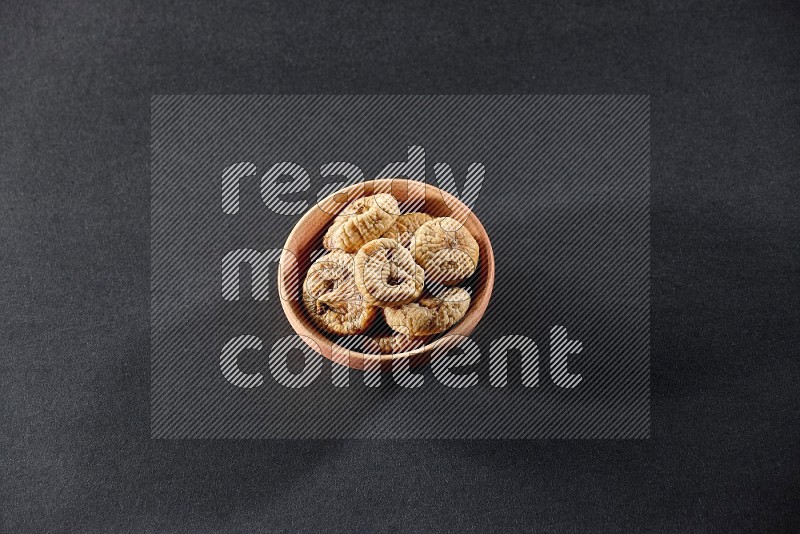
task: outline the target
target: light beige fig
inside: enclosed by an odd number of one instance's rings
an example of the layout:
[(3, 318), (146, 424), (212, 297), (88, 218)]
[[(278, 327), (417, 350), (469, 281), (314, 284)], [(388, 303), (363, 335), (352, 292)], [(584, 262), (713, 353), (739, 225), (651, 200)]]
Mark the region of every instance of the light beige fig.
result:
[(426, 337), (413, 337), (407, 334), (407, 329), (401, 325), (397, 327), (405, 332), (399, 332), (389, 335), (377, 336), (369, 339), (365, 348), (368, 353), (378, 354), (395, 354), (412, 350), (422, 347), (427, 339)]
[(400, 215), (399, 207), (396, 199), (391, 194), (381, 193), (375, 195), (361, 198), (355, 201), (345, 208), (333, 221), (323, 238), (323, 246), (329, 250), (341, 250), (354, 254), (365, 244), (378, 238), (392, 226)]
[(417, 302), (411, 303), (395, 308), (384, 307), (383, 311), (386, 322), (394, 331), (414, 337), (426, 336), (440, 333), (450, 328), (462, 319), (470, 305), (471, 297), (465, 289), (459, 288), (449, 288), (437, 297), (430, 295), (425, 295)]
[(418, 212), (400, 215), (395, 222), (381, 237), (397, 240), (401, 246), (408, 248), (413, 237), (417, 229), (424, 224), (434, 219), (426, 213)]
[(342, 251), (334, 251), (319, 258), (310, 267), (303, 285), (303, 302), (313, 322), (321, 329), (332, 334), (347, 335), (362, 333), (370, 326), (377, 314), (377, 309), (366, 302), (356, 288), (353, 273), (354, 257)]
[(446, 285), (456, 285), (473, 274), (479, 261), (479, 245), (469, 231), (458, 221), (449, 217), (441, 217), (425, 223), (417, 229), (411, 243), (410, 247), (417, 263), (425, 269), (427, 279)]
[(356, 253), (354, 261), (354, 275), (356, 287), (368, 304), (382, 307), (402, 305), (414, 301), (422, 292), (424, 285), (424, 271), (414, 260), (409, 250), (402, 247), (395, 239), (380, 238), (367, 243)]

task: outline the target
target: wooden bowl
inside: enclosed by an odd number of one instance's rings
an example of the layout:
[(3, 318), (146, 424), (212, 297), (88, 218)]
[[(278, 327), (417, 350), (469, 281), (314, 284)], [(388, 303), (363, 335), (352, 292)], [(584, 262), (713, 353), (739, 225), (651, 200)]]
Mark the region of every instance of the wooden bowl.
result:
[[(278, 268), (278, 284), (283, 309), (293, 329), (311, 348), (332, 361), (357, 369), (386, 368), (392, 360), (407, 359), (412, 366), (429, 362), (431, 355), (440, 355), (459, 343), (460, 337), (471, 334), (487, 309), (494, 283), (495, 265), (491, 244), (486, 231), (476, 216), (456, 197), (434, 186), (421, 182), (398, 178), (374, 180), (344, 188), (313, 206), (297, 223), (287, 238)], [(422, 211), (436, 217), (449, 216), (461, 220), (477, 241), (480, 251), (479, 263), (472, 290), (471, 303), (464, 317), (449, 330), (437, 336), (423, 346), (410, 351), (391, 354), (369, 354), (345, 349), (335, 343), (335, 337), (320, 330), (309, 320), (302, 301), (302, 284), (312, 260), (312, 254), (322, 248), (322, 237), (335, 216), (351, 202), (359, 198), (387, 191), (397, 197), (402, 212)]]

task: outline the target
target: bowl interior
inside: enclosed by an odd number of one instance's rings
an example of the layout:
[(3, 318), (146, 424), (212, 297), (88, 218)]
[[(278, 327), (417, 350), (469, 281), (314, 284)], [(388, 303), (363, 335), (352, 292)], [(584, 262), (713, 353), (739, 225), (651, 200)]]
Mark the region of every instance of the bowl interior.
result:
[[(494, 282), (494, 257), (487, 233), (475, 215), (456, 197), (434, 186), (421, 182), (398, 178), (369, 181), (342, 189), (313, 206), (297, 223), (285, 243), (278, 272), (278, 283), (283, 309), (291, 325), (309, 346), (327, 358), (347, 366), (360, 369), (396, 359), (407, 358), (415, 365), (427, 363), (432, 353), (438, 353), (457, 344), (461, 336), (467, 336), (472, 332), (488, 306)], [(392, 354), (371, 354), (345, 349), (336, 343), (336, 337), (321, 331), (310, 321), (303, 306), (301, 294), (305, 273), (322, 248), (322, 237), (333, 219), (351, 202), (359, 198), (382, 192), (393, 194), (400, 204), (401, 212), (422, 211), (435, 217), (450, 216), (462, 222), (479, 243), (480, 255), (478, 267), (471, 280), (472, 296), (470, 306), (462, 320), (445, 333), (433, 338), (423, 346), (409, 351)]]

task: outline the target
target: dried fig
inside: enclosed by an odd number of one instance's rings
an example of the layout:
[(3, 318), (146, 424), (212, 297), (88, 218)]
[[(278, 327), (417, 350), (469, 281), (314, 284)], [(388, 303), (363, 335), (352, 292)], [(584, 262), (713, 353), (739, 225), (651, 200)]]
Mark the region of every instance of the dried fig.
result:
[(397, 240), (401, 246), (408, 248), (416, 230), (421, 226), (434, 218), (426, 213), (418, 212), (400, 215), (395, 222), (381, 237)]
[[(412, 350), (423, 346), (425, 342), (425, 337), (412, 337), (405, 333), (398, 332), (392, 335), (378, 336), (370, 339), (365, 348), (370, 353), (391, 354), (395, 354)], [(404, 331), (402, 324), (397, 326)]]
[(395, 239), (380, 238), (365, 244), (355, 256), (354, 265), (354, 275), (356, 287), (368, 304), (379, 306), (399, 305), (411, 302), (419, 296), (424, 286), (424, 270), (416, 264), (409, 250), (403, 248)]
[(437, 297), (429, 295), (420, 298), (418, 302), (407, 304), (397, 308), (384, 308), (383, 312), (387, 323), (392, 329), (402, 334), (406, 333), (413, 337), (419, 337), (441, 333), (456, 324), (464, 315), (469, 307), (471, 299), (469, 293), (463, 288), (449, 288)]
[(343, 250), (349, 253), (355, 253), (366, 243), (378, 238), (392, 226), (400, 214), (397, 200), (390, 194), (382, 193), (356, 200), (344, 209), (333, 221), (323, 239), (323, 246), (329, 250)]
[(356, 288), (353, 273), (353, 256), (341, 251), (334, 251), (319, 258), (310, 267), (303, 285), (303, 301), (312, 321), (319, 327), (327, 332), (342, 335), (358, 334), (366, 330), (373, 321), (377, 313), (377, 309), (366, 302)]
[(425, 223), (416, 230), (414, 237), (410, 246), (416, 262), (424, 268), (427, 278), (445, 285), (455, 285), (474, 273), (479, 259), (479, 246), (475, 239), (465, 227), (458, 221), (449, 217), (441, 217)]

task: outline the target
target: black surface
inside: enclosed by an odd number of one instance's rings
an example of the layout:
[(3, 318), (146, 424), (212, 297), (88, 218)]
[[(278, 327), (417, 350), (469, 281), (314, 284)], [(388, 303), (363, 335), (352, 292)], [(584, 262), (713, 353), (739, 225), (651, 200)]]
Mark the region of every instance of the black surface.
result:
[[(151, 284), (151, 437), (162, 438), (642, 438), (649, 437), (649, 122), (649, 98), (641, 96), (324, 95), (192, 96), (155, 97), (152, 111)], [(226, 301), (220, 293), (223, 257), (235, 249), (278, 250), (317, 198), (325, 181), (317, 170), (330, 161), (356, 161), (364, 176), (373, 178), (394, 161), (410, 159), (408, 142), (424, 148), (421, 179), (443, 187), (433, 163), (445, 160), (463, 185), (467, 166), (478, 160), (487, 175), (472, 208), (489, 236), (494, 254), (495, 280), (489, 307), (469, 339), (479, 362), (470, 366), (478, 380), (472, 388), (453, 388), (440, 385), (430, 366), (419, 371), (420, 388), (399, 387), (389, 376), (380, 387), (367, 387), (362, 373), (351, 373), (347, 387), (333, 386), (333, 367), (319, 355), (292, 351), (300, 369), (310, 370), (318, 362), (321, 375), (303, 388), (288, 388), (276, 381), (278, 348), (294, 337), (275, 284), (277, 268), (266, 274), (272, 296), (260, 302), (250, 295), (258, 270), (242, 266), (240, 300)], [(291, 195), (306, 202), (292, 214), (271, 211), (259, 195), (259, 177), (278, 161), (290, 161), (309, 169), (309, 191)], [(523, 386), (520, 350), (509, 356), (509, 381), (502, 389), (489, 383), (491, 350), (505, 336), (525, 336), (538, 355), (541, 378), (535, 388)], [(240, 335), (257, 336), (264, 347), (239, 355), (240, 369), (261, 374), (263, 384), (252, 389), (233, 386), (220, 371), (222, 347)], [(577, 388), (563, 388), (550, 379), (550, 328), (561, 325), (583, 348), (567, 363), (568, 372), (581, 374)], [(252, 160), (257, 176), (240, 179), (238, 213), (229, 215), (220, 208), (220, 177), (228, 164)], [(479, 291), (479, 271), (460, 285)], [(371, 335), (380, 335), (384, 319), (378, 318)], [(339, 344), (355, 341), (332, 336)]]
[[(7, 532), (61, 531), (412, 530), (798, 530), (798, 459), (798, 260), (797, 157), (800, 138), (798, 8), (790, 2), (753, 5), (727, 1), (704, 4), (616, 4), (611, 10), (589, 2), (519, 3), (491, 7), (456, 1), (433, 8), (424, 3), (370, 8), (366, 3), (226, 5), (213, 1), (189, 5), (5, 2), (0, 7), (0, 184), (2, 324), (0, 530)], [(149, 104), (151, 93), (650, 93), (652, 114), (652, 439), (645, 441), (397, 441), (150, 441), (149, 436), (148, 300)]]

